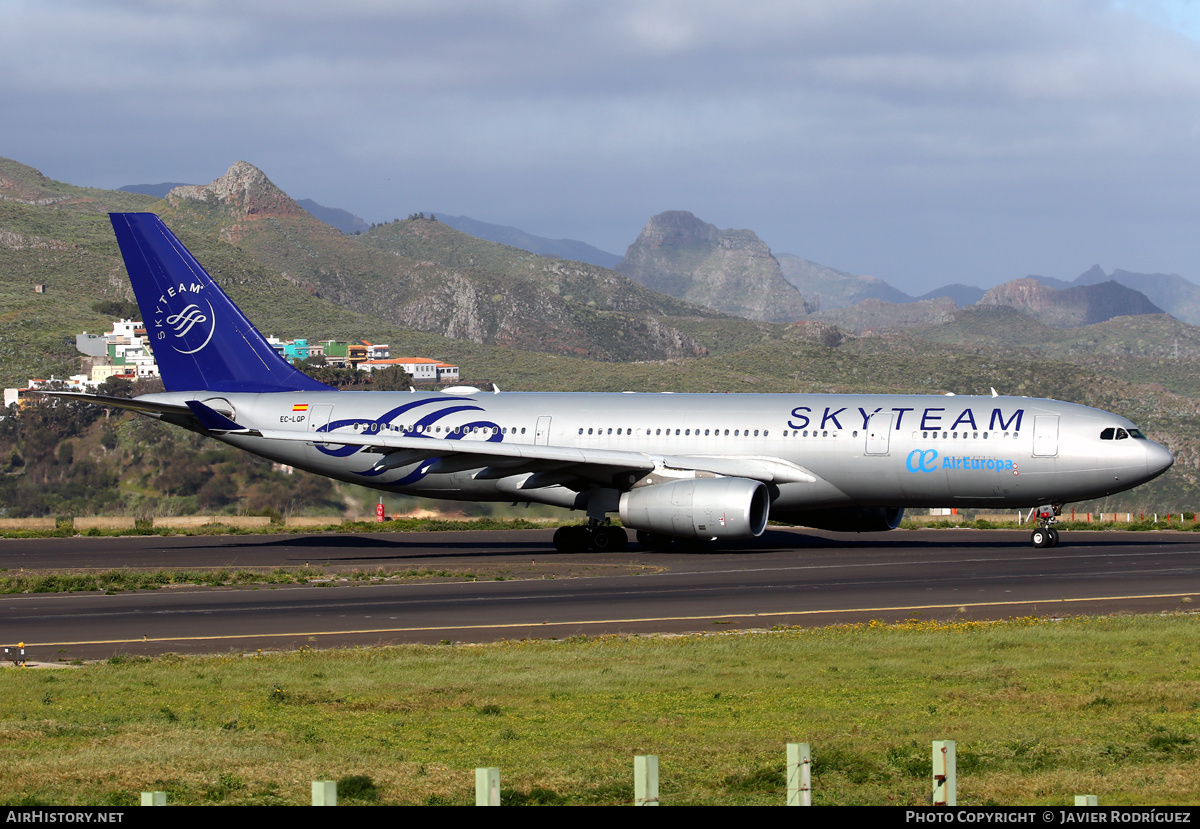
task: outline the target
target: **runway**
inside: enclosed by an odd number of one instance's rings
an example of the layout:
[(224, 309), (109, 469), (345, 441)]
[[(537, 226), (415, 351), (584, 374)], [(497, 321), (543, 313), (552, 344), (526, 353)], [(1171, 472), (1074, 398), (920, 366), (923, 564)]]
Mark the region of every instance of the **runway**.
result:
[(854, 535), (771, 529), (754, 543), (697, 553), (557, 554), (550, 545), (551, 530), (406, 534), (92, 538), (0, 540), (0, 566), (8, 571), (57, 569), (322, 567), (332, 574), (349, 569), (422, 569), (484, 573), (477, 580), (370, 585), (237, 588), (174, 587), (133, 593), (16, 594), (0, 597), (0, 644), (26, 643), (27, 659), (48, 662), (103, 658), (116, 654), (207, 653), (393, 643), (475, 642), (620, 633), (671, 633), (820, 625), (877, 619), (990, 619), (1094, 613), (1187, 611), (1200, 604), (1200, 535), (1168, 532), (1070, 532), (1056, 549), (1035, 550), (1021, 531), (926, 530)]

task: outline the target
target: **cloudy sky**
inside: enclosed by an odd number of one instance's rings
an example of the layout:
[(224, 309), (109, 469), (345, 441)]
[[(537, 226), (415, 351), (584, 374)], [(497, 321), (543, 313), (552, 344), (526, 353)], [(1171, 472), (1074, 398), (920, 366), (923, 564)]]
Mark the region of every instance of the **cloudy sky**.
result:
[(167, 181), (208, 182), (240, 158), (259, 166), (285, 191), (380, 222), (421, 210), (465, 215), (551, 237), (576, 238), (621, 254), (653, 213), (683, 208), (720, 227), (753, 228), (771, 247), (843, 270), (876, 275), (914, 293), (954, 281), (987, 286), (1032, 273), (1069, 279), (1092, 266), (1200, 277), (1200, 0), (606, 0), (283, 0), (0, 0), (0, 154), (36, 167), (54, 179), (101, 187)]

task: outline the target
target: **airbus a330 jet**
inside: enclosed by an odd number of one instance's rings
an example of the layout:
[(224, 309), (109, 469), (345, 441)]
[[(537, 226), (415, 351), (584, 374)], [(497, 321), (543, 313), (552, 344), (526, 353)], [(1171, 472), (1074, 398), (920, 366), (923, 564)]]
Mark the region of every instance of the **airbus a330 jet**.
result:
[(461, 386), (436, 392), (351, 392), (335, 390), (303, 374), (278, 354), (156, 215), (147, 213), (113, 213), (112, 223), (167, 391), (130, 400), (71, 393), (57, 395), (131, 410), (186, 428), (271, 460), (386, 492), (446, 499), (550, 504), (585, 511), (588, 524), (563, 527), (553, 537), (559, 551), (622, 550), (629, 539), (613, 514), (648, 548), (665, 548), (681, 540), (748, 539), (762, 534), (769, 519), (815, 528), (849, 532), (894, 529), (906, 508), (957, 506), (994, 509), (1037, 508), (1032, 545), (1046, 548), (1059, 542), (1054, 520), (1064, 503), (1110, 495), (1151, 480), (1172, 466), (1173, 456), (1124, 418), (1101, 410), (1052, 400), (1002, 396), (619, 393), (502, 393)]

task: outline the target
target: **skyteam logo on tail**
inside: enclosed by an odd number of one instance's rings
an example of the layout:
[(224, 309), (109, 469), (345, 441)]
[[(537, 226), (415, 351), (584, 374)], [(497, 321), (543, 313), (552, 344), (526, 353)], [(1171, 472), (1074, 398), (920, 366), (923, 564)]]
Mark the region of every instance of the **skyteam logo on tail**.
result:
[(211, 340), (215, 331), (215, 314), (212, 304), (201, 295), (205, 287), (200, 283), (181, 284), (171, 288), (159, 297), (153, 324), (157, 330), (155, 336), (156, 340), (163, 341), (178, 353), (188, 355), (194, 354), (205, 348)]

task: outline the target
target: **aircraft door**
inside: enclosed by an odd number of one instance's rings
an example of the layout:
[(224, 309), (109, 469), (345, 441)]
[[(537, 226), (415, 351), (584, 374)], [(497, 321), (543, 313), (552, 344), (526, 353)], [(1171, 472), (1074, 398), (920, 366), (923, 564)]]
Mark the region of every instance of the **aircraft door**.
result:
[(330, 419), (333, 407), (332, 405), (315, 405), (310, 407), (307, 429), (310, 432), (314, 432), (328, 424)]
[(1059, 415), (1042, 415), (1034, 417), (1033, 457), (1053, 457), (1057, 455), (1058, 449)]
[(535, 433), (535, 445), (549, 445), (549, 436), (551, 420), (551, 416), (540, 416), (537, 421)]
[(865, 430), (866, 436), (866, 455), (888, 455), (890, 447), (890, 437), (892, 430), (894, 413), (876, 412), (870, 416)]
[[(309, 408), (306, 430), (312, 435), (319, 429), (327, 425), (330, 421), (333, 409), (333, 405), (314, 405)], [(310, 461), (327, 462), (331, 456), (320, 451), (315, 443), (305, 443), (305, 457)]]

